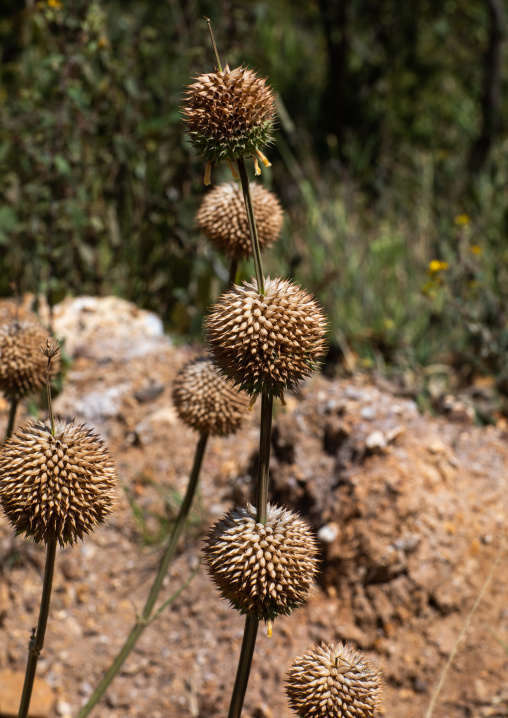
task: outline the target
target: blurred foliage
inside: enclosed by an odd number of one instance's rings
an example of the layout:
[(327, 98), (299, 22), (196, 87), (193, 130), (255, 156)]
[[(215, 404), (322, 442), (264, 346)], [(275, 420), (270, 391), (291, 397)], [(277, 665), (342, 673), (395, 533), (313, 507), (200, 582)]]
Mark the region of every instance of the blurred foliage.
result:
[[(280, 96), (279, 130), (276, 145), (267, 151), (274, 166), (261, 179), (279, 195), (288, 215), (282, 239), (265, 259), (265, 271), (291, 275), (319, 297), (330, 316), (332, 343), (364, 364), (422, 367), (436, 361), (463, 362), (474, 372), (494, 372), (504, 388), (507, 335), (508, 140), (502, 118), (507, 116), (506, 13), (498, 0), (418, 0), (406, 4), (391, 0), (258, 0), (248, 5), (200, 0), (139, 0), (90, 2), (83, 0), (30, 0), (22, 10), (17, 2), (5, 2), (0, 12), (0, 242), (3, 258), (0, 274), (0, 293), (43, 292), (52, 305), (69, 293), (119, 294), (162, 315), (170, 332), (197, 337), (205, 311), (227, 279), (228, 268), (195, 229), (194, 216), (203, 191), (203, 166), (186, 141), (179, 111), (184, 86), (199, 73), (213, 70), (214, 58), (204, 16), (210, 17), (223, 63), (251, 65), (268, 77)], [(214, 168), (213, 182), (231, 178), (227, 168)], [(449, 263), (447, 270), (429, 271), (432, 261)], [(456, 219), (468, 215), (467, 225)]]

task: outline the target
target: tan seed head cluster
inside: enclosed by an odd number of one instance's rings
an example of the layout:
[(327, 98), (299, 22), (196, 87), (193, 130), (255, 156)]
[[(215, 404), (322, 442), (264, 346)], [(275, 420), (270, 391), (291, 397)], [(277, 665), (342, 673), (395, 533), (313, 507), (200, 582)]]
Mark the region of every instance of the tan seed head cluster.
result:
[[(42, 326), (29, 322), (22, 322), (14, 321), (0, 329), (0, 389), (7, 397), (17, 399), (40, 390), (46, 384), (47, 359), (40, 350), (41, 346), (45, 346), (49, 334)], [(57, 356), (51, 364), (50, 377), (56, 376), (59, 369), (59, 360)]]
[(236, 432), (241, 426), (245, 418), (248, 403), (246, 396), (238, 391), (230, 382), (220, 375), (214, 362), (204, 357), (200, 357), (190, 362), (181, 369), (175, 378), (172, 396), (174, 405), (181, 420), (196, 431), (213, 435), (225, 436)]
[(186, 93), (186, 102), (183, 112), (188, 125), (191, 142), (202, 156), (209, 162), (217, 163), (228, 160), (233, 161), (239, 158), (253, 156), (271, 141), (276, 108), (276, 96), (265, 80), (249, 69), (241, 67), (231, 70), (227, 65), (224, 71), (200, 75), (195, 83), (189, 86)]
[[(231, 182), (219, 185), (205, 195), (196, 217), (197, 225), (219, 251), (226, 253), (230, 258), (238, 260), (244, 259), (252, 255), (249, 225), (242, 191), (237, 183)], [(259, 184), (251, 183), (250, 190), (257, 226), (260, 249), (268, 247), (276, 241), (282, 228), (283, 212), (278, 200), (274, 194)]]
[(288, 614), (296, 607), (303, 603), (312, 585), (317, 569), (317, 542), (309, 526), (296, 513), (268, 504), (266, 524), (258, 523), (255, 508), (250, 505), (245, 508), (235, 508), (226, 514), (210, 531), (204, 553), (212, 578), (220, 590), (222, 596), (243, 613), (255, 613), (260, 619), (271, 620), (277, 615)]
[(88, 533), (111, 512), (115, 495), (116, 469), (101, 440), (85, 426), (75, 426), (71, 421), (55, 420), (55, 432), (52, 436), (50, 422), (37, 422), (32, 420), (5, 442), (0, 455), (0, 498), (4, 511), (17, 533), (33, 537), (36, 543), (57, 539), (61, 545), (73, 543)]
[(372, 663), (350, 645), (339, 642), (315, 646), (294, 660), (287, 673), (287, 681), (286, 690), (291, 708), (302, 718), (372, 718), (379, 714), (380, 699), (382, 684), (380, 672)]
[(326, 347), (327, 322), (323, 311), (312, 296), (289, 280), (266, 278), (264, 296), (258, 293), (256, 279), (241, 286), (235, 285), (220, 298), (208, 317), (205, 326), (210, 348), (218, 365), (235, 383), (250, 394), (255, 394), (265, 390), (276, 396), (281, 396), (285, 390), (294, 388), (318, 366)]

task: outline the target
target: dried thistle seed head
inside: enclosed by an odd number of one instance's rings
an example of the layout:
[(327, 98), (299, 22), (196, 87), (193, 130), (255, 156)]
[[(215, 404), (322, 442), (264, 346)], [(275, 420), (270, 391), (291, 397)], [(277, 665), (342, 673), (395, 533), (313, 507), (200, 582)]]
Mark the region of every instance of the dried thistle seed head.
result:
[(241, 394), (230, 382), (220, 375), (215, 364), (209, 358), (199, 357), (190, 362), (181, 369), (175, 378), (172, 396), (174, 405), (181, 420), (196, 431), (209, 434), (223, 436), (235, 433), (241, 426), (245, 418), (248, 403), (246, 396)]
[(71, 421), (55, 420), (55, 435), (51, 435), (51, 422), (37, 422), (32, 420), (5, 442), (0, 455), (0, 499), (5, 513), (18, 534), (32, 535), (36, 543), (57, 539), (61, 545), (73, 543), (104, 521), (105, 516), (111, 512), (115, 495), (116, 469), (100, 438), (83, 426), (76, 426)]
[[(249, 225), (242, 191), (237, 183), (231, 182), (219, 185), (205, 195), (196, 217), (196, 223), (217, 249), (224, 252), (231, 258), (237, 260), (243, 259), (252, 255)], [(261, 249), (268, 247), (275, 242), (281, 231), (283, 220), (283, 211), (276, 196), (261, 185), (252, 182), (250, 189)]]
[(276, 109), (276, 97), (271, 87), (252, 70), (242, 67), (230, 70), (227, 64), (225, 70), (201, 75), (188, 88), (186, 94), (186, 104), (182, 109), (187, 123), (192, 144), (207, 162), (218, 163), (224, 161), (253, 156), (272, 140), (272, 133)]
[[(29, 322), (14, 321), (0, 329), (0, 388), (7, 397), (18, 399), (38, 391), (45, 385), (47, 373), (47, 359), (40, 349), (46, 345), (48, 333), (42, 326)], [(55, 376), (59, 370), (59, 358), (55, 357), (51, 363), (50, 372), (50, 377)]]
[(210, 574), (224, 598), (228, 599), (232, 605), (243, 613), (255, 613), (260, 619), (271, 620), (278, 615), (289, 614), (291, 610), (303, 603), (310, 589), (317, 570), (317, 542), (309, 526), (296, 513), (268, 504), (266, 524), (258, 523), (255, 508), (250, 505), (245, 508), (235, 508), (227, 513), (210, 531), (204, 551)]
[(267, 278), (265, 282), (265, 295), (258, 294), (256, 279), (242, 286), (234, 285), (219, 299), (206, 320), (205, 327), (210, 348), (218, 365), (235, 383), (250, 394), (255, 394), (265, 390), (276, 396), (281, 396), (285, 390), (294, 388), (317, 367), (325, 349), (327, 325), (325, 315), (313, 297), (291, 281), (278, 278), (271, 280)]
[(382, 679), (379, 671), (370, 661), (348, 644), (343, 644), (339, 642), (315, 646), (294, 660), (287, 673), (286, 692), (292, 709), (303, 718), (372, 718), (378, 714), (382, 687)]

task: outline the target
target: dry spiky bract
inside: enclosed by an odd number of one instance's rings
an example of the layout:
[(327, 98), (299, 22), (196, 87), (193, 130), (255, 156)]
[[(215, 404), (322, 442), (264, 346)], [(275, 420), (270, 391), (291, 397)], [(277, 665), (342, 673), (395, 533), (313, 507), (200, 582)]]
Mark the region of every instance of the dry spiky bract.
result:
[[(22, 322), (14, 321), (0, 329), (0, 389), (7, 397), (18, 399), (38, 391), (46, 384), (47, 360), (41, 350), (46, 344), (48, 333), (42, 326), (29, 322)], [(55, 376), (58, 372), (60, 359), (56, 356), (51, 365), (50, 376)]]
[[(234, 182), (220, 184), (205, 195), (196, 217), (197, 225), (219, 251), (225, 252), (230, 258), (238, 260), (247, 258), (252, 255), (251, 241), (246, 209), (241, 188)], [(260, 249), (268, 247), (276, 241), (282, 228), (283, 212), (278, 200), (274, 194), (259, 184), (251, 183), (250, 190), (257, 226)]]
[(292, 708), (301, 718), (372, 718), (378, 714), (382, 684), (380, 672), (372, 663), (350, 645), (339, 643), (322, 644), (321, 647), (315, 646), (294, 660), (287, 673), (286, 691)]
[(191, 142), (207, 162), (217, 163), (228, 160), (233, 161), (239, 158), (253, 156), (271, 141), (276, 108), (276, 97), (272, 89), (252, 70), (242, 67), (231, 70), (227, 65), (224, 71), (200, 75), (195, 83), (189, 86), (186, 93), (187, 103), (183, 110), (188, 125)]
[(245, 508), (236, 508), (227, 513), (210, 531), (204, 551), (210, 573), (222, 596), (243, 613), (253, 613), (260, 619), (271, 620), (278, 615), (289, 614), (291, 610), (303, 603), (310, 589), (317, 570), (317, 542), (309, 526), (296, 514), (284, 508), (279, 508), (268, 504), (266, 524), (258, 523), (255, 508), (250, 505)]
[(258, 294), (256, 279), (241, 286), (235, 285), (219, 299), (207, 319), (205, 325), (209, 344), (217, 364), (235, 383), (250, 394), (266, 391), (280, 397), (285, 390), (294, 388), (317, 367), (325, 349), (327, 323), (324, 313), (312, 296), (288, 280), (267, 278), (265, 282), (265, 295)]
[(0, 498), (4, 511), (17, 533), (33, 536), (35, 543), (57, 539), (61, 545), (73, 543), (88, 533), (111, 512), (115, 496), (116, 469), (101, 440), (85, 426), (75, 426), (73, 422), (59, 420), (55, 421), (55, 432), (52, 436), (50, 422), (38, 422), (31, 420), (4, 444), (0, 458)]
[(174, 405), (181, 420), (195, 430), (201, 433), (223, 436), (235, 433), (241, 426), (245, 418), (248, 404), (246, 396), (241, 394), (232, 384), (219, 374), (216, 365), (207, 358), (199, 357), (183, 367), (177, 375), (174, 382), (172, 396)]

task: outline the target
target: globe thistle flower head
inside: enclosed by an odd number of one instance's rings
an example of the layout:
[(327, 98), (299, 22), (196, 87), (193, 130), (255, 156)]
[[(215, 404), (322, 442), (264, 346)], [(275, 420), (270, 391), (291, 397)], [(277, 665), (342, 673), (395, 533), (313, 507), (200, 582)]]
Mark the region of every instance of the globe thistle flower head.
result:
[(210, 531), (204, 551), (210, 575), (224, 597), (242, 613), (253, 613), (260, 619), (271, 621), (278, 615), (286, 615), (304, 602), (311, 588), (317, 569), (317, 542), (309, 526), (296, 513), (268, 504), (266, 524), (258, 523), (255, 508), (248, 504), (246, 508), (233, 508)]
[(265, 390), (275, 396), (283, 397), (284, 391), (293, 389), (318, 366), (326, 347), (327, 322), (323, 311), (312, 296), (291, 281), (279, 278), (272, 280), (268, 277), (265, 281), (265, 295), (259, 294), (255, 278), (243, 286), (233, 285), (217, 302), (205, 322), (205, 328), (210, 349), (219, 367), (236, 384), (251, 395)]
[(182, 109), (188, 126), (191, 143), (199, 153), (207, 162), (217, 164), (224, 161), (232, 162), (243, 157), (262, 156), (261, 149), (271, 142), (276, 109), (276, 96), (271, 87), (266, 84), (266, 79), (259, 77), (256, 72), (242, 66), (232, 70), (226, 65), (225, 70), (201, 75), (188, 88), (186, 94), (186, 104)]
[(184, 366), (177, 375), (174, 382), (172, 396), (174, 405), (181, 420), (193, 429), (201, 433), (223, 436), (235, 433), (241, 426), (245, 418), (248, 403), (246, 396), (241, 394), (232, 384), (220, 374), (213, 361), (204, 357), (198, 357)]
[[(47, 373), (47, 360), (41, 351), (41, 346), (45, 346), (48, 334), (43, 327), (32, 322), (21, 322), (16, 320), (0, 328), (0, 389), (6, 397), (18, 399), (38, 391), (45, 385)], [(57, 356), (50, 367), (50, 378), (56, 375), (59, 369), (59, 359)]]
[[(228, 255), (231, 259), (240, 260), (252, 256), (252, 250), (248, 220), (242, 191), (237, 183), (230, 182), (219, 185), (205, 194), (196, 218), (197, 225), (217, 249)], [(283, 212), (279, 202), (275, 195), (258, 183), (250, 183), (250, 189), (253, 207), (257, 225), (259, 244), (261, 249), (267, 248), (276, 241), (282, 228)]]
[(83, 426), (75, 426), (72, 421), (56, 420), (52, 434), (50, 421), (40, 422), (32, 420), (5, 442), (0, 455), (0, 501), (6, 515), (18, 534), (31, 535), (36, 543), (57, 539), (61, 545), (72, 544), (89, 532), (111, 512), (115, 495), (116, 469), (101, 440), (91, 431)]
[(380, 698), (382, 687), (382, 680), (379, 670), (367, 659), (350, 645), (339, 643), (321, 644), (321, 647), (315, 646), (294, 660), (287, 673), (286, 690), (291, 708), (302, 718), (372, 718), (379, 715)]

